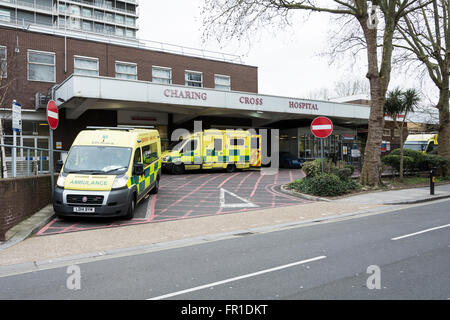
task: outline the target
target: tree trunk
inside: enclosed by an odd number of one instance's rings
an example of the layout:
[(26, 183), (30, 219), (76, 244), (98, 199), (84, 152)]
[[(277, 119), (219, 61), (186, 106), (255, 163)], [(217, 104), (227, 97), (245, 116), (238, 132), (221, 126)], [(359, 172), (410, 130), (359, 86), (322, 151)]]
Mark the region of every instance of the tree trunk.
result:
[[(438, 154), (450, 160), (449, 130), (449, 125), (450, 121), (449, 116), (449, 81), (448, 76), (443, 78), (443, 85), (440, 91), (440, 96), (439, 101), (437, 107), (439, 111), (439, 123), (438, 146)], [(448, 169), (447, 167), (447, 172), (450, 172), (450, 164)]]
[(367, 77), (370, 83), (370, 113), (368, 127), (368, 136), (365, 147), (363, 168), (361, 172), (360, 181), (362, 185), (378, 187), (381, 183), (381, 173), (382, 169), (381, 162), (381, 148), (384, 120), (384, 112), (385, 92), (382, 93), (383, 89), (381, 83), (380, 75), (378, 69), (377, 44), (377, 29), (368, 29), (366, 17), (359, 20), (364, 33), (367, 45), (368, 65), (368, 70)]
[[(404, 173), (404, 163), (403, 140), (403, 136), (404, 122), (405, 120), (403, 120), (400, 130), (400, 174), (399, 178), (400, 182), (403, 182), (404, 176), (403, 171)], [(406, 119), (406, 112), (404, 118), (405, 119)]]

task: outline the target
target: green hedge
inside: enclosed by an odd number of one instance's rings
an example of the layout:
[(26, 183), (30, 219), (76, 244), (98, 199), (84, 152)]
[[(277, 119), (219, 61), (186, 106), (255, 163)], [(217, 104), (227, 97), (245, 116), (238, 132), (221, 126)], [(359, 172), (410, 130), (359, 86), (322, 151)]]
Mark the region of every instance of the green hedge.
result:
[[(429, 154), (425, 154), (419, 151), (412, 150), (408, 149), (404, 149), (404, 171), (427, 171), (436, 168), (442, 176), (446, 176), (449, 160), (443, 157), (437, 155)], [(398, 172), (400, 171), (400, 149), (394, 149), (390, 154), (383, 157), (382, 160), (383, 164), (390, 166)]]
[(326, 174), (313, 177), (297, 180), (289, 184), (289, 188), (293, 189), (299, 192), (310, 194), (318, 196), (336, 196), (348, 193), (358, 188), (357, 183), (351, 180), (341, 180), (338, 176), (331, 174)]
[(289, 184), (288, 187), (289, 188), (299, 192), (313, 195), (318, 196), (337, 196), (345, 194), (350, 192), (359, 188), (359, 185), (354, 181), (348, 178), (340, 179), (337, 175), (325, 173), (324, 175), (317, 175), (313, 177), (307, 177), (300, 180), (297, 180)]

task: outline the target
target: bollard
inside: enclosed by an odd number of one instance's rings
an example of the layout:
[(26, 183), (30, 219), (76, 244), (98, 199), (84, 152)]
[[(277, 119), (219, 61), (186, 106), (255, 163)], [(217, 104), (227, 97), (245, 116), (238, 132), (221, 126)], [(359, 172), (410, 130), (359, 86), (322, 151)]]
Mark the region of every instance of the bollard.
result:
[(435, 170), (433, 169), (431, 169), (430, 174), (430, 195), (435, 195)]

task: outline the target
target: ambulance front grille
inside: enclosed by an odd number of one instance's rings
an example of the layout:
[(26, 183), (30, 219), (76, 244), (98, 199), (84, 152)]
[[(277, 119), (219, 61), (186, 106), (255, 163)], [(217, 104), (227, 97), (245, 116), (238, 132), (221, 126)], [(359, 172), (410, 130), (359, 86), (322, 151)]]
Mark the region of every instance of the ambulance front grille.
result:
[(71, 194), (67, 195), (67, 203), (70, 204), (91, 205), (99, 205), (103, 204), (104, 196), (96, 195), (69, 195)]

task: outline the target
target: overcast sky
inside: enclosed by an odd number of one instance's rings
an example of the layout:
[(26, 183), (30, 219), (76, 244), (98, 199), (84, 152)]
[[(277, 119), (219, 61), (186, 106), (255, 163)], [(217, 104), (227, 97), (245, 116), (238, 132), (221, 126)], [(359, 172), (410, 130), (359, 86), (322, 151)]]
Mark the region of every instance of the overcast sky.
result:
[[(225, 47), (221, 50), (219, 44), (211, 42), (206, 44), (202, 44), (202, 26), (201, 7), (204, 0), (166, 0), (162, 1), (146, 0), (140, 0), (139, 38), (196, 48), (202, 48), (242, 56), (244, 63), (258, 67), (259, 93), (265, 94), (303, 98), (308, 98), (309, 94), (324, 87), (332, 89), (336, 81), (354, 78), (364, 78), (368, 68), (364, 65), (350, 66), (345, 61), (337, 65), (329, 65), (329, 59), (318, 54), (325, 52), (330, 25), (328, 19), (322, 15), (312, 15), (308, 21), (294, 24), (293, 27), (281, 32), (274, 31), (261, 34), (253, 39), (249, 45), (221, 44)], [(399, 85), (419, 87), (418, 81), (413, 79), (409, 76), (401, 75), (394, 71), (391, 87)]]

